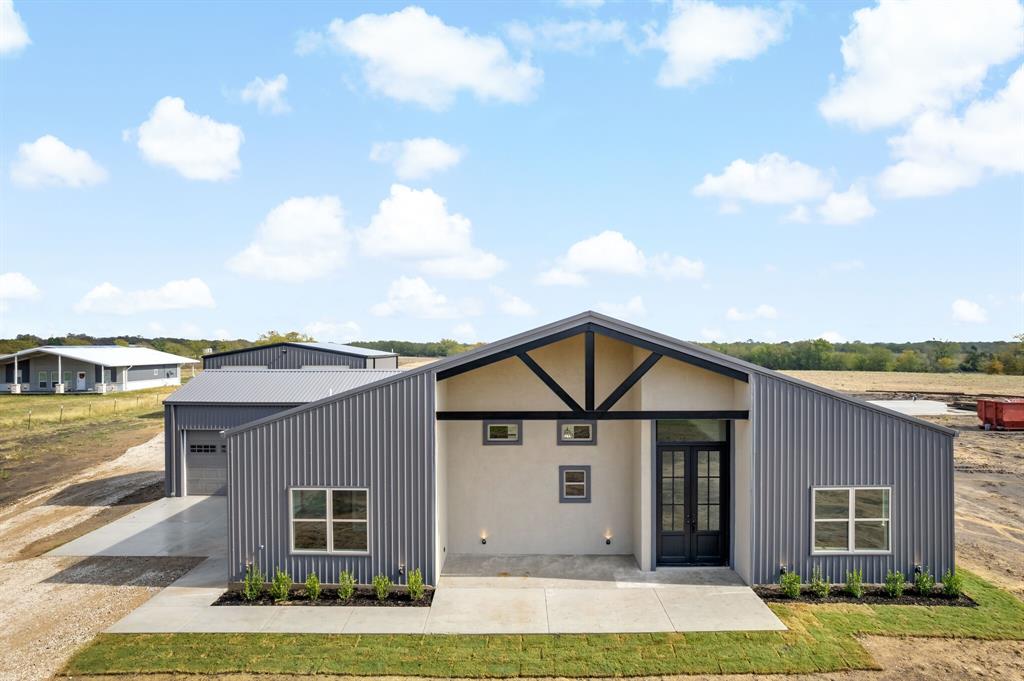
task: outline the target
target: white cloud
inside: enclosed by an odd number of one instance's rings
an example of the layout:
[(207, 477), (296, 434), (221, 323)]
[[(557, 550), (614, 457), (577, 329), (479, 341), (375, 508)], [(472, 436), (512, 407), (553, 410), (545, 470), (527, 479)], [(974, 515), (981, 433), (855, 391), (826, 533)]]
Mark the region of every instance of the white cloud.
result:
[(432, 287), (422, 277), (407, 277), (403, 276), (392, 282), (389, 287), (386, 301), (371, 306), (371, 313), (376, 316), (390, 316), (401, 314), (417, 318), (440, 319), (461, 317), (462, 313), (458, 306), (449, 301), (447, 297)]
[(351, 237), (344, 224), (344, 213), (340, 199), (333, 196), (293, 197), (273, 208), (258, 228), (254, 240), (242, 251), (231, 258), (227, 263), (228, 268), (240, 274), (264, 279), (296, 283), (326, 276), (345, 264), (349, 252)]
[(792, 223), (798, 223), (805, 224), (810, 222), (810, 212), (804, 204), (798, 204), (793, 207), (791, 211), (785, 215), (782, 219), (783, 222)]
[(54, 186), (62, 186), (78, 188), (94, 185), (104, 182), (108, 176), (107, 171), (93, 160), (86, 151), (72, 148), (53, 135), (43, 135), (33, 142), (19, 145), (17, 157), (11, 164), (10, 174), (12, 182), (25, 187)]
[(859, 184), (854, 184), (845, 192), (831, 192), (817, 210), (823, 221), (830, 224), (852, 224), (875, 215), (876, 210), (870, 201), (863, 186)]
[(304, 327), (303, 332), (308, 335), (321, 341), (346, 343), (357, 339), (361, 333), (361, 327), (355, 321), (340, 322), (325, 320), (320, 320), (309, 323)]
[(25, 25), (13, 5), (13, 0), (0, 0), (0, 54), (11, 54), (20, 51), (31, 43)]
[(967, 323), (984, 323), (988, 321), (987, 311), (979, 304), (966, 299), (957, 299), (951, 304), (952, 316), (955, 321)]
[(973, 186), (988, 173), (1024, 173), (1024, 75), (1024, 67), (1019, 67), (1011, 76), (1006, 86), (990, 99), (972, 102), (961, 117), (928, 111), (916, 118), (904, 134), (889, 139), (889, 144), (897, 163), (886, 168), (879, 177), (879, 184), (884, 194), (893, 197), (927, 196), (946, 193), (962, 187)]
[(701, 328), (700, 333), (703, 340), (710, 341), (719, 341), (722, 339), (723, 335), (721, 330), (717, 328)]
[(604, 5), (605, 0), (559, 0), (559, 4), (564, 7), (572, 9), (595, 9)]
[(641, 296), (634, 296), (624, 303), (600, 303), (596, 306), (599, 311), (613, 317), (628, 320), (639, 320), (646, 316), (647, 312), (646, 308)]
[(437, 138), (414, 138), (396, 142), (374, 143), (369, 157), (372, 161), (392, 164), (398, 179), (409, 180), (422, 179), (436, 172), (444, 171), (458, 164), (462, 159), (463, 151)]
[(504, 43), (498, 37), (477, 35), (465, 29), (447, 25), (440, 19), (415, 6), (410, 6), (388, 15), (364, 14), (350, 21), (334, 20), (328, 30), (330, 41), (340, 51), (352, 54), (363, 61), (363, 76), (371, 90), (400, 101), (415, 102), (435, 110), (447, 109), (460, 91), (468, 91), (481, 100), (520, 102), (530, 100), (543, 78), (543, 72), (531, 65), (528, 58), (517, 61), (511, 57)]
[(846, 339), (843, 335), (838, 332), (834, 331), (826, 331), (818, 335), (818, 337), (827, 341), (834, 344), (841, 343), (845, 343)]
[(323, 33), (316, 31), (301, 31), (296, 35), (295, 53), (300, 56), (305, 56), (321, 50), (326, 45), (326, 39)]
[(474, 343), (477, 339), (477, 333), (475, 327), (470, 323), (462, 323), (455, 326), (452, 331), (453, 339), (463, 343)]
[(557, 259), (555, 266), (541, 273), (536, 280), (543, 285), (581, 286), (587, 283), (586, 274), (595, 273), (642, 276), (650, 273), (666, 280), (681, 278), (698, 279), (704, 276), (704, 263), (683, 257), (662, 253), (649, 258), (631, 241), (618, 231), (608, 230), (572, 244), (564, 256)]
[(699, 279), (704, 276), (705, 268), (702, 261), (692, 261), (682, 256), (672, 256), (664, 252), (649, 259), (649, 264), (652, 272), (666, 280), (672, 280), (678, 278)]
[(707, 174), (693, 192), (698, 197), (716, 197), (726, 202), (743, 200), (758, 203), (789, 204), (822, 198), (831, 190), (832, 183), (820, 170), (800, 162), (791, 160), (779, 153), (770, 153), (763, 156), (754, 163), (738, 159), (729, 164), (720, 175)]
[(289, 112), (291, 108), (284, 98), (288, 83), (288, 77), (284, 74), (280, 74), (269, 81), (257, 76), (241, 90), (240, 96), (243, 102), (256, 103), (259, 111), (274, 114), (281, 114)]
[(482, 251), (472, 245), (472, 226), (470, 220), (458, 213), (449, 213), (445, 199), (429, 189), (417, 190), (396, 183), (391, 188), (389, 197), (381, 202), (368, 227), (358, 235), (362, 252), (368, 256), (417, 259), (423, 272), (453, 278), (482, 279), (495, 275), (505, 267), (505, 263), (495, 255)]
[(490, 287), (491, 292), (497, 300), (499, 310), (503, 313), (512, 316), (531, 316), (536, 314), (536, 309), (529, 303), (518, 296), (514, 295), (499, 287), (495, 286)]
[(623, 42), (629, 46), (626, 23), (618, 20), (605, 21), (591, 19), (587, 20), (557, 21), (549, 20), (532, 26), (523, 22), (514, 22), (506, 26), (506, 33), (511, 41), (527, 49), (547, 50), (577, 53), (591, 52), (598, 45)]
[(1021, 54), (1024, 25), (1024, 8), (1015, 0), (989, 0), (981, 5), (969, 0), (934, 2), (930, 0), (882, 0), (877, 6), (861, 9), (853, 13), (853, 29), (842, 40), (842, 53), (845, 66), (844, 76), (820, 103), (820, 111), (829, 120), (846, 122), (864, 130), (897, 124), (926, 111), (944, 111), (965, 97), (974, 95), (982, 85), (989, 68)]
[(37, 299), (40, 295), (40, 289), (26, 276), (19, 272), (8, 272), (0, 274), (0, 311), (7, 309), (9, 301), (25, 301)]
[(238, 152), (244, 138), (241, 128), (231, 124), (217, 122), (207, 116), (201, 116), (187, 110), (183, 99), (175, 97), (165, 97), (157, 102), (148, 120), (141, 124), (137, 130), (137, 145), (143, 156), (151, 163), (172, 168), (188, 179), (214, 181), (231, 179), (241, 167)]
[(837, 261), (830, 264), (830, 269), (837, 272), (850, 272), (864, 269), (864, 262), (858, 259), (853, 259), (851, 260)]
[(171, 281), (156, 289), (125, 291), (109, 282), (99, 284), (87, 293), (74, 307), (76, 312), (127, 315), (151, 311), (157, 311), (215, 307), (215, 303), (209, 288), (201, 279), (194, 277), (189, 279)]
[(752, 311), (748, 312), (742, 311), (734, 307), (729, 308), (726, 313), (726, 318), (731, 321), (744, 321), (756, 319), (774, 319), (778, 317), (778, 313), (775, 307), (765, 304), (761, 304)]
[(657, 77), (657, 83), (664, 87), (686, 86), (709, 79), (717, 68), (730, 61), (753, 59), (784, 39), (790, 20), (790, 5), (784, 5), (778, 9), (764, 7), (722, 6), (701, 0), (677, 0), (673, 5), (672, 15), (663, 33), (650, 36), (649, 45), (666, 52), (666, 58)]

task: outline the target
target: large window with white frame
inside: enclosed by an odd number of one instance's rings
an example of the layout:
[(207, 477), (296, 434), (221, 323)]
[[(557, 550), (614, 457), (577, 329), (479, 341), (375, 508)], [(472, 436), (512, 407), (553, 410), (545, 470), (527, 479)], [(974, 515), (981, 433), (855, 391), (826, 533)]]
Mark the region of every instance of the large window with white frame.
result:
[(368, 552), (368, 490), (361, 488), (294, 488), (289, 491), (289, 500), (291, 535), (291, 552), (296, 553), (321, 553), (364, 554)]
[(816, 554), (859, 553), (888, 553), (891, 549), (891, 489), (887, 487), (820, 487), (812, 489), (812, 552)]

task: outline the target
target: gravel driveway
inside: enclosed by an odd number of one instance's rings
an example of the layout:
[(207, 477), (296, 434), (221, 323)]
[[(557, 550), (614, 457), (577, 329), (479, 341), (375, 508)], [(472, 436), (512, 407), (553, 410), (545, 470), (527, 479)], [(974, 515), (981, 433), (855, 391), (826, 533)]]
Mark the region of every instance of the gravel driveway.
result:
[(26, 549), (57, 533), (74, 534), (74, 528), (87, 528), (92, 520), (105, 517), (123, 499), (163, 479), (163, 435), (158, 435), (144, 444), (131, 448), (119, 457), (73, 477), (0, 510), (0, 634), (0, 669), (5, 680), (49, 679), (79, 647), (193, 567), (198, 561), (192, 558), (57, 557), (45, 556), (23, 558)]

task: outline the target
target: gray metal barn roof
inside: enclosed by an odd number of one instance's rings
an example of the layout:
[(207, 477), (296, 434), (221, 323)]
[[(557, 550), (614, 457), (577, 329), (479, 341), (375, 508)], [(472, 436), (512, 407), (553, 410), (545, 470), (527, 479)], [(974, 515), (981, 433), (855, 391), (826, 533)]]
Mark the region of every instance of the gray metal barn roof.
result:
[(397, 356), (396, 352), (390, 352), (330, 342), (300, 342), (289, 341), (260, 345), (206, 354), (205, 357), (214, 357), (235, 354), (268, 347), (286, 346), (301, 347), (324, 351), (363, 357), (388, 357)]
[(168, 353), (145, 347), (109, 345), (82, 345), (56, 346), (50, 345), (22, 350), (15, 353), (0, 356), (0, 361), (6, 362), (11, 361), (17, 356), (19, 360), (25, 357), (31, 357), (42, 353), (109, 367), (166, 365), (167, 364), (196, 364), (198, 360)]
[(403, 372), (399, 370), (329, 368), (325, 369), (287, 369), (279, 370), (257, 369), (239, 369), (204, 371), (191, 380), (164, 401), (168, 404), (246, 404), (299, 405), (348, 391)]

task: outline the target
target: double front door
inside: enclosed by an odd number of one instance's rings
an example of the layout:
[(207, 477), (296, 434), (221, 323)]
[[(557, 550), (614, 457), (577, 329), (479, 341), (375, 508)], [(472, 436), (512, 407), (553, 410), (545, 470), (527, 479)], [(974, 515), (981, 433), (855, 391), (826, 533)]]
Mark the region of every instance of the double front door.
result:
[(659, 445), (658, 450), (658, 490), (657, 494), (658, 524), (658, 565), (681, 565), (692, 564), (715, 565), (727, 562), (726, 530), (728, 525), (726, 451), (723, 445)]

